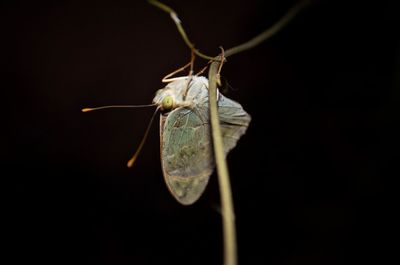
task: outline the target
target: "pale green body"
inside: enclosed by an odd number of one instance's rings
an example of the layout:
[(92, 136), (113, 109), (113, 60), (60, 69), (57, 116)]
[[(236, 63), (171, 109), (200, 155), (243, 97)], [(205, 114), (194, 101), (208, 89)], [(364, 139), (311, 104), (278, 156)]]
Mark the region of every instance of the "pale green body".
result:
[[(164, 106), (171, 111), (161, 114), (160, 121), (160, 137), (161, 159), (164, 178), (171, 193), (181, 204), (188, 205), (194, 203), (202, 194), (214, 169), (215, 165), (212, 144), (208, 105), (208, 80), (204, 77), (193, 76), (188, 85), (188, 77), (179, 78), (169, 84), (164, 88), (159, 90), (153, 100), (154, 103), (159, 105), (162, 110)], [(225, 154), (235, 147), (238, 140), (245, 132), (250, 122), (251, 118), (243, 109), (240, 104), (219, 94), (218, 101), (218, 110), (224, 144)]]

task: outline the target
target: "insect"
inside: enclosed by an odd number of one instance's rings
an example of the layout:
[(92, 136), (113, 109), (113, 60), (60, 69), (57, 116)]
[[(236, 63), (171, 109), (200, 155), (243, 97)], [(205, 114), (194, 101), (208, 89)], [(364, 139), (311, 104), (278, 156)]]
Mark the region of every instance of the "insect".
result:
[[(189, 205), (197, 201), (204, 191), (215, 166), (211, 135), (208, 101), (208, 79), (201, 76), (188, 76), (177, 78), (164, 88), (159, 90), (152, 102), (161, 108), (160, 123), (160, 143), (162, 168), (165, 181), (171, 193), (179, 203)], [(240, 104), (224, 96), (218, 92), (218, 112), (224, 145), (225, 156), (234, 147), (239, 139), (246, 131), (251, 119), (250, 115), (246, 113)]]
[[(170, 192), (177, 201), (184, 205), (190, 205), (197, 201), (204, 191), (215, 166), (214, 156), (211, 135), (208, 101), (208, 81), (206, 77), (189, 75), (170, 79), (166, 87), (157, 91), (152, 105), (130, 106), (110, 106), (82, 109), (83, 112), (106, 108), (123, 107), (157, 106), (156, 112), (160, 109), (160, 151), (162, 168), (164, 179)], [(251, 120), (250, 115), (246, 113), (240, 104), (224, 96), (218, 90), (218, 112), (224, 145), (225, 156), (236, 146), (237, 142), (245, 132)], [(134, 156), (128, 161), (128, 167), (132, 166), (145, 142), (154, 114), (144, 136)]]

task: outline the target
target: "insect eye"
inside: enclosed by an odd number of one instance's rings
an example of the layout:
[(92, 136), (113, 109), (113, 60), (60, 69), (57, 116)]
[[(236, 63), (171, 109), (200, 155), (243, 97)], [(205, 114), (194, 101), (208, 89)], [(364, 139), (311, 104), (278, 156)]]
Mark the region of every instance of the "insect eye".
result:
[(172, 96), (166, 96), (162, 101), (162, 109), (167, 111), (172, 109), (173, 107), (173, 100)]

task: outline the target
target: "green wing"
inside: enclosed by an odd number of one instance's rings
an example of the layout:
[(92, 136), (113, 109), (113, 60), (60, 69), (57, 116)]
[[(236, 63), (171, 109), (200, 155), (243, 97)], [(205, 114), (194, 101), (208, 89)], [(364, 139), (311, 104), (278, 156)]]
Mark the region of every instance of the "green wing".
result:
[[(179, 202), (186, 205), (194, 203), (202, 194), (215, 167), (209, 118), (208, 104), (204, 103), (202, 106), (194, 109), (180, 108), (174, 110), (168, 114), (161, 116), (160, 124), (161, 154), (161, 158), (164, 178), (171, 193)], [(218, 110), (220, 121), (225, 153), (227, 155), (229, 151), (235, 147), (237, 142), (246, 131), (251, 119), (249, 115), (245, 112), (240, 104), (227, 98), (220, 94), (218, 104)]]
[(179, 202), (186, 205), (194, 203), (202, 194), (207, 184), (214, 167), (214, 162), (208, 118), (208, 112), (206, 107), (194, 110), (183, 108), (178, 108), (166, 115), (162, 115), (160, 123), (161, 143), (161, 158), (164, 178), (171, 193)]
[(235, 147), (237, 142), (243, 134), (244, 135), (251, 120), (250, 115), (246, 113), (240, 104), (226, 97), (219, 93), (218, 108), (218, 112), (220, 121), (222, 137), (223, 137), (225, 155), (229, 154), (229, 151)]

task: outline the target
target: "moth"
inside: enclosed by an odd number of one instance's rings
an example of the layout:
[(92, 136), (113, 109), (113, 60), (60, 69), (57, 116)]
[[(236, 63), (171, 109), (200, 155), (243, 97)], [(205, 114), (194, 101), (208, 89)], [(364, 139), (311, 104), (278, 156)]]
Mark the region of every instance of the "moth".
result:
[[(208, 102), (208, 79), (201, 76), (188, 76), (176, 78), (167, 84), (165, 88), (158, 90), (152, 102), (161, 109), (160, 120), (160, 142), (161, 160), (163, 175), (168, 188), (175, 199), (183, 205), (190, 205), (197, 201), (204, 191), (215, 166), (215, 162), (212, 142)], [(236, 146), (237, 142), (246, 131), (251, 120), (250, 115), (244, 110), (240, 104), (226, 97), (218, 91), (218, 112), (224, 146), (225, 156)]]
[[(157, 91), (152, 104), (148, 105), (130, 106), (132, 105), (108, 106), (81, 109), (85, 112), (107, 108), (157, 106), (157, 110), (160, 110), (160, 150), (161, 162), (164, 179), (170, 192), (177, 201), (184, 205), (190, 205), (197, 201), (204, 191), (215, 166), (215, 162), (212, 142), (208, 102), (208, 81), (206, 77), (189, 75), (191, 76), (178, 77), (170, 79), (165, 87)], [(251, 120), (250, 114), (246, 113), (240, 104), (224, 96), (217, 89), (218, 97), (218, 110), (225, 155), (236, 146), (237, 142), (246, 131)], [(134, 155), (128, 162), (128, 167), (132, 166), (142, 148), (150, 128), (151, 121), (143, 139)]]

